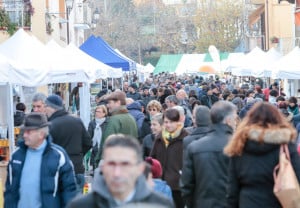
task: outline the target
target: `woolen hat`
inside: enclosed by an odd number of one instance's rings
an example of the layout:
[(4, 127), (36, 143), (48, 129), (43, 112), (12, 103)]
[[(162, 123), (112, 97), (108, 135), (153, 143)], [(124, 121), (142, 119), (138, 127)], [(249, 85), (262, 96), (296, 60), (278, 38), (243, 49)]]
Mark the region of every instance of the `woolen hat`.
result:
[(50, 95), (50, 97), (49, 95), (45, 101), (45, 103), (46, 105), (51, 107), (55, 109), (59, 109), (63, 108), (63, 102), (61, 97), (57, 95)]
[(197, 127), (204, 126), (209, 126), (211, 123), (210, 109), (206, 106), (202, 105), (198, 106), (197, 107), (196, 112), (196, 116), (195, 121), (196, 119), (196, 125)]
[(42, 128), (50, 125), (50, 122), (47, 121), (47, 118), (45, 114), (43, 113), (37, 112), (33, 112), (25, 116), (24, 122), (22, 126), (21, 125), (21, 129), (26, 130), (30, 130)]
[(161, 165), (159, 161), (151, 157), (147, 157), (145, 160), (147, 163), (151, 165), (151, 170), (153, 178), (161, 178), (162, 174), (162, 169)]

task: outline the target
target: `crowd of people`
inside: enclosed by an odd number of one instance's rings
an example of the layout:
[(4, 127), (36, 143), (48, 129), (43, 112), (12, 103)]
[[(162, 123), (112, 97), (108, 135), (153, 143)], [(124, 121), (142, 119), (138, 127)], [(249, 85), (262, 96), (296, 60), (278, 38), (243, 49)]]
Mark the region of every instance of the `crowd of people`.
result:
[[(102, 89), (96, 96), (97, 106), (94, 111), (94, 116), (87, 129), (78, 117), (70, 115), (64, 107), (62, 98), (57, 95), (46, 96), (38, 92), (32, 99), (32, 112), (26, 115), (22, 114), (22, 134), (17, 151), (13, 153), (9, 164), (5, 192), (5, 207), (126, 207), (153, 205), (153, 207), (199, 208), (204, 207), (282, 207), (273, 192), (274, 181), (273, 176), (273, 169), (278, 164), (280, 144), (289, 144), (291, 159), (298, 181), (300, 180), (300, 160), (297, 148), (297, 141), (300, 124), (299, 108), (296, 97), (286, 97), (276, 81), (264, 90), (260, 84), (244, 87), (234, 86), (232, 83), (218, 80), (204, 80), (197, 76), (179, 78), (174, 75), (163, 74), (149, 79), (144, 83), (125, 81), (121, 89)], [(91, 192), (85, 195), (81, 194), (86, 174), (93, 177)], [(20, 125), (19, 112), (14, 120)], [(34, 171), (34, 178), (27, 178)], [(26, 107), (19, 104), (20, 111)]]

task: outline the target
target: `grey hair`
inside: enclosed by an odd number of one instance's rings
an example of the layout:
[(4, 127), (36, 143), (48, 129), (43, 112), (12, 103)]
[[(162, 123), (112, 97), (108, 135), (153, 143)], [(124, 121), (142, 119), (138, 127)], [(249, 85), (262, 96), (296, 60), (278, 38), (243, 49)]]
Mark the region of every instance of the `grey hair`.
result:
[(237, 112), (237, 107), (232, 103), (228, 101), (217, 101), (212, 107), (210, 111), (211, 115), (211, 119), (213, 124), (223, 123), (228, 116), (232, 115), (232, 114)]
[(48, 126), (38, 129), (43, 132), (44, 132), (45, 136), (46, 137), (49, 133), (49, 127)]
[(171, 108), (178, 110), (180, 114), (180, 116), (184, 116), (185, 115), (185, 111), (183, 107), (182, 106), (178, 106), (178, 105)]
[(166, 97), (166, 101), (167, 100), (176, 104), (179, 104), (179, 102), (178, 98), (174, 95), (170, 95)]
[(163, 123), (163, 114), (161, 113), (157, 113), (159, 114), (156, 114), (153, 116), (151, 118), (152, 121), (157, 121), (161, 126)]
[(45, 103), (45, 101), (47, 98), (47, 96), (45, 94), (41, 93), (38, 93), (34, 94), (34, 95), (32, 99), (32, 102), (43, 101), (41, 102)]

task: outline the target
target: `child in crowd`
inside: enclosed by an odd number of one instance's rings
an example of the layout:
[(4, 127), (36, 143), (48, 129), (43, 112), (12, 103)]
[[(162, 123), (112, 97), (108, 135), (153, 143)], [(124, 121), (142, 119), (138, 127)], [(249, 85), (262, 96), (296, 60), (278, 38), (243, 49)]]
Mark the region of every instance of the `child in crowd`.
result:
[(151, 173), (154, 184), (153, 189), (155, 191), (161, 193), (172, 201), (173, 201), (171, 189), (167, 183), (161, 179), (162, 173), (162, 169), (161, 165), (159, 161), (151, 157), (147, 157), (145, 160), (147, 164), (149, 164), (151, 167)]

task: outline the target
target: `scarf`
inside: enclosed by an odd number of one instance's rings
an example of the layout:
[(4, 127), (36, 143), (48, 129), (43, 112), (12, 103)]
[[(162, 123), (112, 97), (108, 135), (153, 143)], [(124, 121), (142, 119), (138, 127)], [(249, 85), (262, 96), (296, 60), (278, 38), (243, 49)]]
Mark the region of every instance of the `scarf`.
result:
[(92, 140), (93, 142), (93, 147), (96, 146), (99, 148), (101, 142), (102, 136), (102, 132), (101, 125), (104, 123), (105, 119), (106, 118), (95, 118), (96, 126), (94, 130), (94, 135)]
[(168, 147), (169, 143), (175, 138), (177, 138), (180, 134), (183, 127), (182, 123), (181, 125), (180, 123), (177, 128), (174, 132), (171, 133), (166, 130), (167, 129), (163, 128), (162, 133), (162, 137), (166, 147)]

